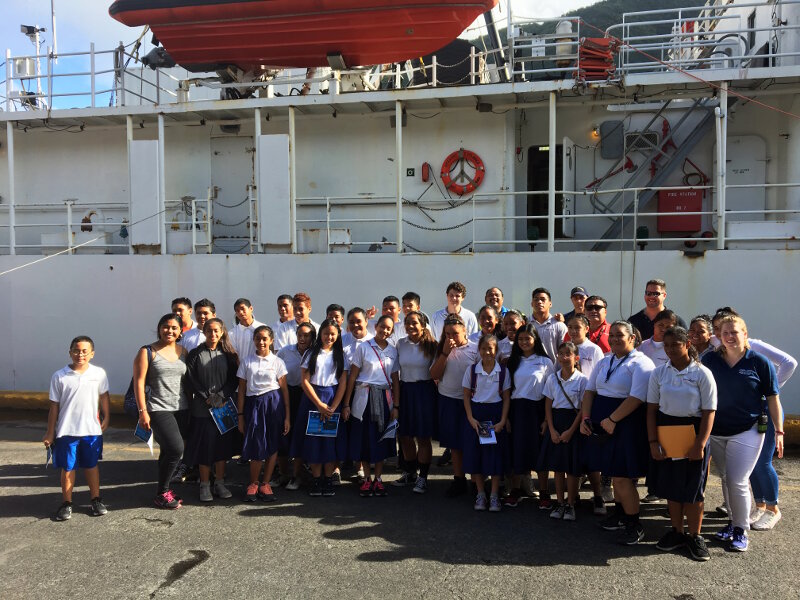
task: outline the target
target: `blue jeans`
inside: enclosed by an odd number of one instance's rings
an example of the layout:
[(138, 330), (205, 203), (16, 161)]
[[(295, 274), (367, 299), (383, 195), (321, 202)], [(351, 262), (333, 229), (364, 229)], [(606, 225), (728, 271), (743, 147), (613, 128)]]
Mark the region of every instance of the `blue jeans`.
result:
[(772, 461), (775, 450), (775, 429), (771, 419), (769, 419), (763, 446), (755, 467), (750, 477), (750, 483), (752, 487), (754, 498), (757, 503), (765, 503), (771, 506), (778, 504), (779, 482), (777, 474), (772, 464)]

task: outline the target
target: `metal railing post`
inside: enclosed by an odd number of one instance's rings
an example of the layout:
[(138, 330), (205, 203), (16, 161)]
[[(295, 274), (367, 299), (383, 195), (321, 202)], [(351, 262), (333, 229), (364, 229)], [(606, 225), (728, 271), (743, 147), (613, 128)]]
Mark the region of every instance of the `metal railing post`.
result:
[[(261, 191), (262, 189), (260, 177), (260, 138), (262, 134), (261, 115), (261, 108), (254, 108), (254, 171), (255, 199), (257, 207), (261, 204)], [(254, 220), (254, 212), (252, 208), (252, 200), (251, 203), (250, 228), (250, 251), (252, 252), (256, 241), (260, 248), (261, 238), (261, 234), (260, 221), (258, 227), (256, 231)]]
[(212, 230), (213, 220), (212, 216), (213, 212), (213, 187), (209, 187), (207, 196), (206, 205), (207, 247), (206, 254), (212, 254), (213, 248), (213, 237)]
[[(634, 191), (634, 201), (633, 205), (634, 209), (633, 222), (633, 250), (636, 251), (637, 235), (638, 221), (639, 199), (639, 190)], [(620, 234), (624, 236), (624, 227)], [(621, 245), (625, 245), (621, 243)]]
[(253, 208), (253, 190), (254, 186), (248, 183), (247, 188), (248, 219), (249, 226), (248, 231), (248, 253), (252, 253), (253, 245), (253, 223), (254, 219)]
[(402, 183), (403, 171), (402, 124), (403, 108), (402, 102), (396, 101), (395, 105), (396, 159), (396, 191), (397, 195), (396, 202), (396, 237), (397, 247), (396, 252), (402, 253), (403, 249), (403, 227), (402, 196), (403, 187)]
[(72, 226), (72, 209), (74, 201), (70, 200), (66, 200), (65, 203), (67, 210), (66, 233), (66, 240), (69, 254), (73, 254), (73, 241), (71, 228)]
[(718, 188), (718, 200), (717, 204), (718, 218), (718, 226), (717, 249), (721, 250), (725, 249), (726, 223), (726, 194), (727, 180), (726, 176), (727, 166), (726, 148), (727, 138), (727, 116), (728, 82), (722, 82), (720, 89), (720, 93), (719, 106), (715, 109), (718, 113), (717, 142), (718, 164), (717, 182)]
[(196, 247), (197, 243), (196, 232), (196, 199), (192, 197), (191, 204), (191, 215), (192, 247), (192, 254), (196, 254)]
[(119, 88), (117, 96), (120, 106), (125, 106), (126, 102), (125, 89), (125, 52), (123, 44), (121, 40), (118, 47), (119, 65)]
[(95, 109), (96, 102), (95, 93), (96, 89), (95, 70), (95, 47), (94, 42), (90, 42), (90, 70), (91, 92), (91, 107)]
[(432, 60), (432, 85), (434, 88), (437, 87), (437, 76), (438, 64), (436, 55), (433, 55)]
[(555, 222), (556, 200), (555, 194), (556, 186), (556, 93), (552, 90), (549, 95), (549, 135), (548, 196), (548, 206), (547, 223), (548, 227), (547, 240), (547, 251), (552, 253), (555, 249)]
[(158, 172), (159, 194), (159, 213), (160, 233), (160, 252), (163, 256), (167, 253), (166, 232), (166, 193), (165, 170), (165, 146), (164, 115), (160, 112), (158, 115)]
[(289, 186), (290, 198), (291, 244), (291, 254), (297, 254), (296, 205), (296, 126), (295, 107), (289, 106), (289, 152), (290, 188)]
[[(126, 136), (128, 172), (128, 217), (129, 221), (132, 221), (131, 216), (133, 211), (132, 206), (133, 201), (132, 186), (133, 175), (132, 174), (132, 166), (131, 149), (133, 138), (133, 123), (131, 115), (126, 115)], [(131, 222), (131, 226), (128, 229), (128, 235), (127, 240), (129, 252), (132, 255), (134, 251), (131, 234), (131, 230), (133, 226)]]
[(327, 250), (327, 253), (330, 253), (330, 247), (331, 243), (330, 234), (330, 215), (331, 209), (329, 196), (325, 196), (326, 208), (326, 238), (327, 242), (326, 246)]
[(48, 47), (47, 72), (47, 108), (52, 110), (52, 96), (53, 92), (52, 85), (53, 84), (52, 77), (52, 66), (53, 58), (52, 53), (50, 47)]
[(6, 121), (7, 137), (8, 180), (9, 192), (9, 251), (10, 255), (15, 255), (15, 184), (14, 161), (14, 135), (13, 126), (11, 121)]
[(12, 108), (11, 93), (13, 90), (13, 75), (11, 57), (11, 49), (6, 49), (6, 84), (5, 99), (6, 111), (10, 112)]
[(400, 89), (401, 87), (401, 70), (400, 63), (396, 63), (395, 78), (395, 89)]
[(475, 47), (471, 45), (470, 48), (470, 85), (474, 85), (475, 83), (476, 60)]

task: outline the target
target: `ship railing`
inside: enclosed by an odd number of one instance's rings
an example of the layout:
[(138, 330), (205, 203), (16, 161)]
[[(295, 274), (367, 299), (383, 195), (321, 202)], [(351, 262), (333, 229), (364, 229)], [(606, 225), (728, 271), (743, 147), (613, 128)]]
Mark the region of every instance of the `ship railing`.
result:
[[(508, 52), (512, 67), (511, 72), (515, 80), (537, 79), (541, 76), (551, 77), (558, 76), (565, 79), (571, 78), (581, 69), (579, 49), (581, 37), (588, 34), (581, 29), (582, 19), (578, 16), (557, 18), (526, 18), (514, 17), (510, 24), (510, 34), (508, 38)], [(545, 32), (545, 28), (552, 29)]]
[[(136, 98), (142, 103), (149, 103), (155, 105), (161, 105), (165, 99), (169, 102), (178, 101), (178, 91), (181, 81), (167, 70), (159, 68), (153, 69), (148, 68), (140, 61), (139, 57), (128, 52), (121, 42), (115, 50), (116, 54), (115, 59), (116, 87), (118, 95), (117, 101), (120, 106), (135, 104), (128, 101), (128, 95)], [(153, 75), (154, 81), (150, 80), (143, 75), (149, 70)], [(134, 87), (138, 81), (139, 91), (137, 94), (133, 86), (129, 85), (129, 80), (133, 80)], [(139, 66), (132, 69), (128, 67), (132, 59)], [(171, 87), (166, 87), (162, 83), (162, 79), (169, 83)], [(139, 73), (135, 73), (138, 67)]]
[[(660, 192), (701, 191), (705, 194), (715, 194), (715, 186), (671, 186), (610, 189), (556, 190), (553, 196), (557, 199), (571, 198), (574, 206), (580, 197), (591, 201), (592, 212), (566, 214), (557, 211), (558, 202), (548, 202), (547, 214), (527, 215), (479, 215), (473, 206), (473, 249), (491, 245), (493, 250), (528, 245), (533, 249), (545, 251), (587, 249), (597, 243), (619, 244), (619, 249), (644, 249), (648, 244), (683, 243), (688, 251), (721, 250), (730, 247), (773, 247), (800, 248), (800, 202), (794, 202), (796, 207), (781, 209), (727, 209), (724, 201), (715, 203), (710, 210), (692, 211), (662, 211), (642, 210), (638, 199), (645, 192)], [(568, 221), (602, 220), (607, 223), (618, 219), (622, 220), (621, 234), (611, 238), (574, 235), (556, 237), (557, 222), (563, 225)], [(651, 236), (649, 232), (659, 217), (681, 218), (699, 216), (706, 221), (701, 228), (706, 230), (697, 235), (669, 235)], [(501, 223), (506, 231), (505, 223), (528, 222), (528, 236), (522, 239), (507, 235), (506, 239), (494, 238), (480, 238), (477, 234), (480, 223)], [(769, 184), (733, 184), (725, 186), (726, 192), (751, 189), (772, 190), (776, 193), (800, 194), (800, 183), (773, 183)], [(532, 196), (550, 196), (549, 190), (525, 190), (476, 193), (473, 197), (473, 203), (482, 198), (528, 198)], [(602, 204), (602, 196), (614, 195), (621, 192), (633, 196), (633, 210), (621, 211), (623, 199), (618, 199), (619, 207)], [(546, 231), (546, 236), (538, 236), (538, 231)], [(626, 235), (626, 225), (631, 233)], [(748, 229), (757, 234), (747, 234)]]
[(800, 4), (800, 0), (763, 0), (759, 2), (732, 2), (711, 0), (704, 5), (667, 9), (657, 9), (624, 13), (621, 23), (609, 27), (605, 33), (621, 38), (623, 43), (619, 52), (619, 72), (626, 74), (654, 73), (677, 69), (689, 70), (727, 69), (732, 68), (797, 66), (800, 62), (796, 59), (800, 54), (789, 44), (782, 48), (785, 38), (782, 33), (800, 30), (800, 25), (791, 24), (781, 18), (783, 6)]
[[(6, 213), (6, 222), (0, 222), (0, 231), (13, 229), (17, 231), (33, 230), (32, 234), (25, 235), (29, 242), (14, 243), (14, 251), (24, 253), (37, 250), (44, 254), (63, 253), (95, 253), (99, 250), (103, 253), (134, 253), (134, 248), (131, 244), (132, 229), (138, 224), (131, 222), (128, 203), (109, 202), (97, 203), (78, 202), (75, 198), (58, 203), (40, 203), (33, 205), (14, 205), (13, 210), (6, 204), (0, 204), (0, 213)], [(163, 233), (167, 251), (173, 254), (211, 252), (212, 236), (211, 200), (185, 197), (178, 200), (166, 200)], [(0, 244), (1, 249), (11, 250), (11, 244)], [(27, 216), (34, 215), (44, 215), (45, 221)], [(39, 242), (30, 243), (37, 235)], [(99, 216), (103, 221), (90, 220)], [(83, 221), (88, 215), (89, 221)]]
[[(10, 49), (6, 51), (4, 88), (5, 111), (81, 107), (78, 98), (87, 98), (87, 107), (126, 105), (126, 95), (138, 98), (140, 102), (159, 104), (166, 98), (177, 98), (177, 92), (162, 83), (162, 79), (175, 87), (180, 81), (165, 70), (155, 69), (153, 82), (126, 67), (130, 60), (138, 61), (138, 57), (131, 55), (122, 44), (112, 50), (97, 50), (92, 42), (88, 51), (53, 53), (50, 47), (43, 53), (11, 57)], [(139, 92), (126, 84), (126, 78), (138, 81)]]

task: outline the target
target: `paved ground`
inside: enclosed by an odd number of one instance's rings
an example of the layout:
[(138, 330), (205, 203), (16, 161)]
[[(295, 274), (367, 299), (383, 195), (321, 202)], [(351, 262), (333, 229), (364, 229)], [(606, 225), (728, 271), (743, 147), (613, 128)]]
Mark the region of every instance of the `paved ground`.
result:
[[(710, 542), (712, 560), (700, 565), (681, 553), (663, 554), (653, 546), (667, 526), (664, 505), (650, 505), (643, 513), (648, 542), (629, 549), (613, 544), (613, 535), (597, 528), (588, 506), (582, 508), (575, 523), (556, 522), (536, 510), (532, 502), (499, 514), (474, 513), (469, 499), (448, 500), (442, 497), (448, 480), (444, 470), (434, 470), (429, 494), (417, 496), (408, 489), (391, 488), (389, 498), (360, 499), (352, 482), (343, 484), (334, 498), (310, 498), (303, 492), (278, 491), (277, 503), (245, 505), (235, 499), (199, 506), (196, 485), (179, 486), (187, 505), (176, 511), (159, 511), (149, 505), (154, 492), (155, 465), (145, 446), (133, 442), (129, 429), (107, 431), (101, 481), (110, 513), (102, 518), (88, 517), (88, 491), (79, 487), (73, 520), (60, 524), (51, 518), (60, 501), (58, 472), (44, 467), (42, 415), (7, 415), (0, 426), (0, 598), (153, 598), (182, 597), (427, 598), (609, 598), (616, 597), (685, 600), (712, 598), (798, 598), (800, 559), (797, 552), (800, 475), (799, 453), (777, 463), (782, 485), (784, 519), (773, 532), (752, 532), (750, 552), (732, 555)], [(716, 477), (708, 490), (708, 507), (716, 506), (722, 497)], [(244, 469), (234, 464), (230, 468), (236, 494), (245, 478)], [(709, 534), (725, 523), (709, 514), (703, 529)]]

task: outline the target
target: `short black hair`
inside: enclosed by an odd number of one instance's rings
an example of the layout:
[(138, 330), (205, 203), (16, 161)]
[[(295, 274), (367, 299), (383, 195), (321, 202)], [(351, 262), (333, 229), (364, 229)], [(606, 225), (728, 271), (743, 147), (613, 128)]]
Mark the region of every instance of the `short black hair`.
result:
[(338, 304), (331, 304), (327, 306), (326, 311), (326, 315), (333, 311), (339, 312), (344, 317), (345, 313), (344, 307)]
[(171, 305), (172, 306), (179, 304), (187, 306), (188, 308), (192, 308), (192, 303), (190, 299), (186, 297), (179, 297), (172, 300)]
[(419, 306), (421, 302), (421, 299), (420, 295), (412, 291), (410, 291), (405, 293), (402, 297), (402, 301), (408, 301), (415, 302)]
[(194, 304), (194, 310), (196, 311), (201, 308), (206, 307), (211, 309), (212, 313), (216, 314), (215, 304), (207, 298), (203, 298)]
[(84, 335), (79, 335), (72, 339), (69, 347), (70, 349), (74, 348), (77, 344), (81, 342), (85, 342), (89, 343), (94, 352), (94, 343), (92, 339), (88, 336)]
[(392, 302), (396, 302), (399, 306), (401, 304), (400, 300), (395, 296), (394, 295), (390, 295), (383, 298), (382, 303)]
[(292, 303), (292, 295), (288, 294), (280, 294), (275, 302), (279, 303), (282, 301), (287, 300)]
[(546, 288), (542, 287), (538, 287), (533, 290), (531, 295), (532, 299), (537, 295), (541, 293), (547, 294), (548, 300), (552, 300), (552, 297), (550, 291)]

